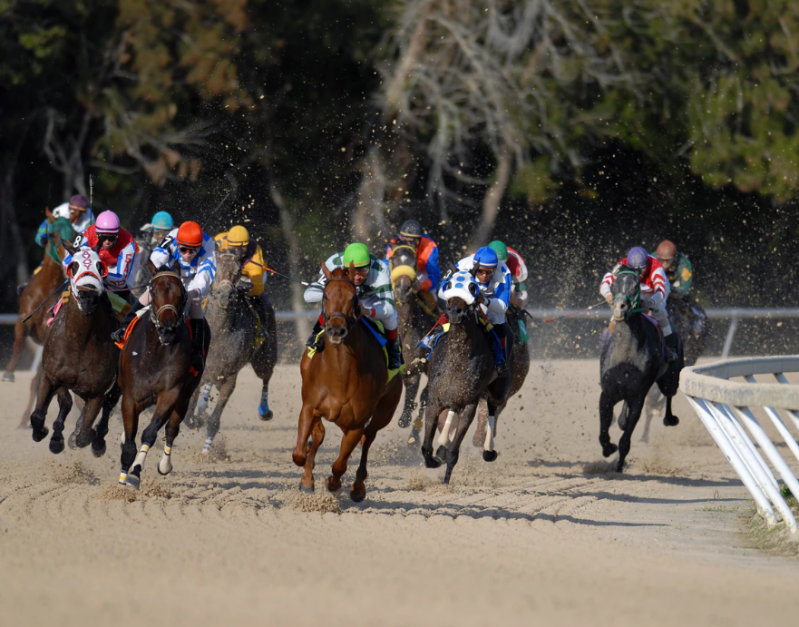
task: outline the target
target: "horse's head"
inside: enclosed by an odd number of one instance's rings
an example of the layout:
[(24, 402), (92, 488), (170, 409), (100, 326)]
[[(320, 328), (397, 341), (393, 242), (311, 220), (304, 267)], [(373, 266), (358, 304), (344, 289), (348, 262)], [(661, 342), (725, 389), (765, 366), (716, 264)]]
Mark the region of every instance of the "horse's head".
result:
[(216, 272), (211, 293), (209, 298), (214, 300), (221, 308), (227, 310), (237, 295), (236, 285), (241, 275), (241, 259), (235, 252), (227, 251), (216, 254)]
[(479, 287), (474, 277), (470, 272), (458, 271), (444, 281), (441, 288), (442, 295), (446, 302), (446, 311), (451, 324), (461, 324), (469, 312), (474, 312), (479, 294)]
[(167, 270), (157, 272), (150, 281), (151, 308), (150, 316), (158, 334), (159, 340), (162, 345), (168, 345), (175, 341), (181, 323), (186, 302), (186, 293), (180, 275), (172, 271)]
[(639, 273), (625, 266), (618, 271), (611, 289), (613, 295), (612, 308), (612, 315), (615, 321), (620, 321), (627, 319), (631, 314), (641, 312), (641, 300), (640, 277)]
[(327, 281), (323, 295), (323, 307), (326, 336), (332, 345), (339, 345), (344, 339), (360, 313), (356, 286), (350, 279), (345, 269), (336, 267), (331, 273), (323, 263), (322, 268)]
[(416, 263), (416, 251), (413, 247), (406, 244), (395, 244), (392, 248), (392, 253), (389, 262), (390, 266), (392, 287), (396, 301), (401, 304), (407, 303), (413, 295), (413, 290), (414, 284), (417, 278)]
[(78, 250), (67, 268), (67, 275), (69, 279), (71, 292), (79, 309), (86, 315), (90, 315), (95, 311), (101, 295), (104, 291), (103, 277), (108, 273), (96, 252), (90, 248), (85, 247)]

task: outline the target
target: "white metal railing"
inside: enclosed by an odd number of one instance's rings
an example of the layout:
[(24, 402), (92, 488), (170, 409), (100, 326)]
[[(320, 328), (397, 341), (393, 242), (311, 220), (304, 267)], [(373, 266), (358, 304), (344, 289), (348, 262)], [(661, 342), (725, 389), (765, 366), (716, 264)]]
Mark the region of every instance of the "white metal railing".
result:
[[(795, 434), (799, 434), (799, 385), (790, 382), (784, 373), (799, 373), (799, 355), (728, 360), (687, 368), (681, 374), (680, 388), (686, 396), (709, 433), (733, 467), (755, 500), (758, 510), (771, 526), (781, 519), (794, 534), (798, 530), (796, 518), (781, 492), (778, 476), (795, 497), (799, 497), (799, 482), (795, 473), (777, 449), (784, 444), (793, 457), (794, 468), (799, 460), (799, 447)], [(772, 427), (771, 436), (761, 425), (753, 411), (762, 410)], [(764, 375), (768, 382), (755, 379), (756, 375)], [(731, 381), (735, 377), (743, 381)]]

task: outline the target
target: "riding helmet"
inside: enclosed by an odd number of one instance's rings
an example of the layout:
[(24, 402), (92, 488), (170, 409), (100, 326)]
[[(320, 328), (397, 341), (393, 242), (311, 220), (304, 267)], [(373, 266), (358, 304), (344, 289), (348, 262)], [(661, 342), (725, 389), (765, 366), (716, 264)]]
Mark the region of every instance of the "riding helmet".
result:
[(228, 231), (227, 238), (228, 243), (230, 246), (237, 247), (247, 246), (249, 244), (250, 236), (248, 230), (243, 225), (235, 225)]
[(499, 240), (494, 240), (488, 244), (488, 247), (495, 251), (499, 260), (505, 262), (508, 258), (508, 250), (506, 245), (503, 241)]
[(677, 253), (677, 250), (675, 245), (672, 241), (668, 240), (663, 240), (657, 247), (656, 251), (656, 255), (658, 259), (668, 261), (674, 259)]
[(626, 265), (629, 267), (642, 272), (647, 266), (649, 262), (649, 256), (646, 250), (640, 246), (636, 246), (629, 250), (626, 257)]
[(409, 219), (403, 223), (400, 229), (400, 235), (404, 237), (415, 238), (422, 238), (422, 229), (421, 225), (417, 220), (413, 219)]
[(82, 212), (86, 210), (88, 206), (88, 201), (85, 196), (80, 194), (76, 194), (71, 197), (69, 201), (69, 208), (77, 210)]
[(357, 242), (348, 245), (345, 249), (343, 255), (344, 267), (350, 267), (351, 265), (356, 268), (367, 266), (370, 264), (370, 255), (367, 245)]
[(100, 213), (97, 218), (95, 225), (95, 229), (98, 234), (118, 234), (120, 227), (120, 221), (117, 215), (113, 211), (107, 210)]
[(477, 250), (474, 256), (475, 264), (479, 267), (495, 268), (498, 264), (498, 257), (496, 252), (492, 248), (485, 246)]
[(193, 221), (185, 221), (180, 226), (177, 233), (177, 240), (178, 244), (188, 247), (194, 248), (198, 248), (202, 245), (203, 239), (202, 229), (198, 223)]
[(158, 211), (152, 216), (151, 225), (154, 229), (163, 230), (171, 230), (174, 226), (174, 222), (171, 214), (165, 211)]

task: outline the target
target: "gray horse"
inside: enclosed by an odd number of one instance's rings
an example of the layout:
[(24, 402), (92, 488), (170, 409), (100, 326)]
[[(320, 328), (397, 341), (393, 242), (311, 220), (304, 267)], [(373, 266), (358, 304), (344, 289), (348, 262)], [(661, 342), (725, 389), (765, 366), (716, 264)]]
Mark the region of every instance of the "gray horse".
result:
[[(188, 414), (191, 418), (189, 424), (197, 429), (206, 422), (206, 438), (202, 452), (209, 452), (220, 427), (221, 415), (229, 398), (234, 390), (238, 374), (245, 365), (251, 364), (256, 374), (263, 381), (258, 414), (262, 420), (269, 420), (274, 416), (268, 405), (268, 386), (277, 359), (276, 328), (274, 311), (269, 307), (264, 338), (259, 338), (256, 326), (257, 314), (248, 300), (246, 289), (238, 289), (237, 284), (241, 269), (241, 260), (230, 252), (217, 253), (217, 270), (206, 308), (206, 318), (211, 329), (211, 341), (202, 381), (193, 399)], [(217, 389), (218, 395), (213, 411), (207, 415), (212, 388)]]
[[(651, 386), (656, 383), (666, 398), (666, 409), (663, 421), (666, 426), (678, 425), (679, 419), (672, 414), (671, 401), (679, 386), (679, 374), (682, 367), (682, 350), (677, 360), (666, 362), (664, 355), (665, 349), (655, 322), (642, 315), (639, 275), (634, 270), (623, 268), (618, 274), (612, 288), (613, 298), (612, 306), (613, 328), (603, 333), (600, 357), (600, 377), (601, 393), (599, 402), (600, 424), (599, 439), (604, 457), (610, 456), (618, 450), (619, 454), (616, 470), (621, 473), (629, 450), (632, 433), (640, 417), (646, 396)], [(617, 446), (610, 441), (609, 429), (613, 420), (613, 407), (620, 401), (625, 402), (618, 421), (623, 433)]]

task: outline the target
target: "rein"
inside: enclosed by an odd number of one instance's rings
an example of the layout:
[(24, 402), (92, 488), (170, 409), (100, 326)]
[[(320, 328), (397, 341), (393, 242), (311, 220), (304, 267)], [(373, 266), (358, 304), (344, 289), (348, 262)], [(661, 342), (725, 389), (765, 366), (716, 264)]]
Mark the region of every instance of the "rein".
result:
[[(347, 325), (348, 331), (354, 322), (356, 316), (349, 316), (342, 312), (335, 311), (328, 313), (325, 309), (324, 314), (324, 319), (326, 323), (330, 319), (343, 319)], [(343, 281), (355, 285), (350, 279), (346, 278), (331, 277), (328, 281), (328, 283), (336, 281)], [(357, 294), (355, 297), (357, 303)]]

